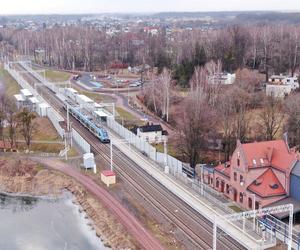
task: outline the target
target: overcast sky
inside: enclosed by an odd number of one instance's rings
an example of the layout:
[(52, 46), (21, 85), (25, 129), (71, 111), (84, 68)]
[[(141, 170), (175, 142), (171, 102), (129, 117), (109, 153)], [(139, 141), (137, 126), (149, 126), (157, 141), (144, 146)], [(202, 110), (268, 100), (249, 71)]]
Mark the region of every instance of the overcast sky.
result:
[(300, 11), (300, 0), (0, 0), (0, 14), (47, 14), (56, 13), (60, 14), (71, 13), (91, 13), (114, 12), (149, 12), (172, 11), (221, 11), (244, 10), (268, 10), (291, 11)]

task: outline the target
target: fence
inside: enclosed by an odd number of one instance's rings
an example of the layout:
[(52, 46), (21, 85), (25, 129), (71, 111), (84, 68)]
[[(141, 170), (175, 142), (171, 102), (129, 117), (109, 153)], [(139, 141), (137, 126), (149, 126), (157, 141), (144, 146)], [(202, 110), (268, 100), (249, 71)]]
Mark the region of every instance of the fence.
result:
[(47, 81), (45, 78), (35, 71), (30, 67), (28, 66), (26, 62), (20, 62), (20, 63), (24, 69), (25, 69), (37, 79), (48, 88), (55, 93), (57, 93), (59, 92), (59, 88), (55, 85)]
[[(16, 71), (11, 68), (10, 68), (8, 64), (5, 65), (5, 71), (6, 69), (9, 73), (17, 82), (23, 89), (28, 89), (39, 101), (43, 103), (47, 103), (29, 83)], [(51, 107), (47, 109), (47, 116), (57, 131), (61, 138), (63, 138), (65, 133), (64, 129), (61, 128), (60, 123), (60, 122), (64, 121), (63, 117), (58, 113)], [(25, 64), (25, 63), (21, 63), (23, 67), (27, 70), (28, 66), (26, 64), (26, 68), (23, 64)], [(30, 73), (32, 73), (33, 72), (31, 68)], [(33, 73), (37, 74), (36, 72)]]
[(85, 153), (89, 153), (91, 152), (90, 148), (90, 144), (88, 144), (86, 140), (74, 129), (72, 127), (72, 137), (75, 142), (84, 152)]
[(177, 173), (182, 174), (182, 171), (183, 163), (175, 158), (169, 155), (165, 155), (164, 153), (157, 152), (156, 148), (151, 145), (124, 127), (114, 120), (114, 118), (110, 117), (107, 120), (107, 126), (128, 142), (134, 146), (139, 150), (149, 157), (150, 159), (154, 161), (160, 165), (164, 166), (165, 162), (169, 168), (169, 171), (173, 174)]

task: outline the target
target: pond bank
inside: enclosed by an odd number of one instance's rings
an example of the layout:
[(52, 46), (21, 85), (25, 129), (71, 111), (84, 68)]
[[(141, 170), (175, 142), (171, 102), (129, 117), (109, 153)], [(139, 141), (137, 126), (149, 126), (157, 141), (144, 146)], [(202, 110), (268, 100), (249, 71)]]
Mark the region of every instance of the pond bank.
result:
[(90, 227), (94, 229), (96, 234), (103, 242), (104, 246), (114, 249), (138, 249), (133, 239), (128, 234), (124, 228), (102, 205), (79, 184), (73, 179), (59, 172), (43, 168), (44, 167), (30, 160), (22, 158), (11, 159), (11, 157), (5, 157), (0, 155), (0, 192), (3, 192), (17, 194), (25, 194), (35, 196), (61, 197), (64, 190), (69, 190), (74, 196), (77, 199), (73, 202), (80, 206), (80, 212), (85, 212), (91, 220)]

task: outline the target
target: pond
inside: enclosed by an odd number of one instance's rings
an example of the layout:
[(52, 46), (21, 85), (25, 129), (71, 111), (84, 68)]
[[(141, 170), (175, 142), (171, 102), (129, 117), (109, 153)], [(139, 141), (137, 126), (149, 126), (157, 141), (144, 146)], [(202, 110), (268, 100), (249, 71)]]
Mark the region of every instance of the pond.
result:
[(4, 194), (0, 194), (0, 216), (1, 220), (0, 227), (0, 250), (51, 250), (55, 249), (70, 250), (103, 250), (108, 248), (104, 247), (102, 243), (95, 233), (87, 224), (89, 221), (84, 218), (84, 214), (78, 211), (78, 207), (72, 203), (72, 197), (69, 193), (58, 199), (43, 198), (21, 197), (9, 196)]

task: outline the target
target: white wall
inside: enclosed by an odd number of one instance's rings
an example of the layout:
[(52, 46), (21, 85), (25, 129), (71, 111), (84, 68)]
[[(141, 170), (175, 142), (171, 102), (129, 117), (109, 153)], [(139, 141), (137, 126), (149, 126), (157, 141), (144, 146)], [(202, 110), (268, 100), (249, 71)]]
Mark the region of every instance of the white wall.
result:
[(162, 131), (152, 132), (141, 132), (138, 128), (137, 135), (138, 136), (144, 140), (150, 143), (159, 143), (163, 141), (162, 138)]

